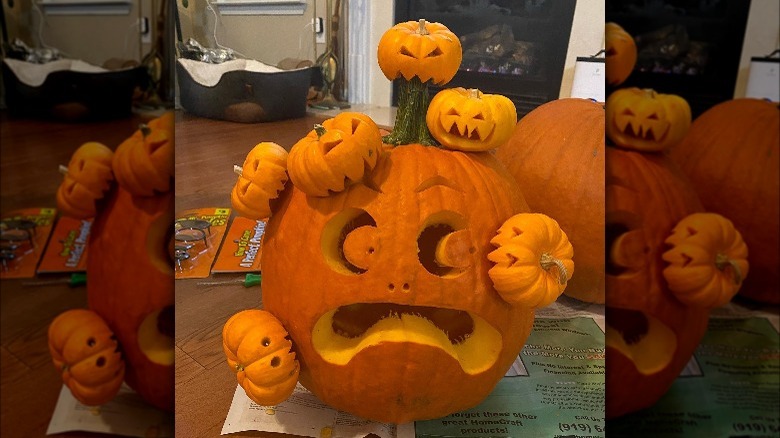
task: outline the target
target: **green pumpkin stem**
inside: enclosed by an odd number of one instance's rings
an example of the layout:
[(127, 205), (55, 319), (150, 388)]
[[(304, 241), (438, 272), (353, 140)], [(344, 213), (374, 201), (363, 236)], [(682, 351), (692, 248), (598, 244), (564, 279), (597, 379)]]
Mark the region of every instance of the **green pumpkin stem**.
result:
[(314, 130), (319, 138), (321, 138), (327, 131), (325, 127), (323, 125), (319, 124), (315, 124), (314, 126)]
[(429, 146), (438, 145), (429, 132), (426, 122), (426, 114), (430, 101), (427, 84), (422, 82), (416, 75), (409, 81), (400, 79), (398, 108), (393, 132), (383, 138), (384, 143), (392, 145), (417, 144)]
[(730, 259), (727, 255), (720, 253), (716, 255), (715, 265), (719, 270), (723, 271), (729, 266), (731, 267), (734, 273), (734, 282), (736, 285), (740, 285), (742, 281), (742, 274), (738, 264), (734, 260)]
[(563, 285), (567, 283), (568, 279), (568, 272), (565, 266), (561, 260), (554, 257), (548, 253), (543, 253), (540, 258), (540, 266), (548, 272), (553, 266), (557, 267), (559, 276), (559, 283)]

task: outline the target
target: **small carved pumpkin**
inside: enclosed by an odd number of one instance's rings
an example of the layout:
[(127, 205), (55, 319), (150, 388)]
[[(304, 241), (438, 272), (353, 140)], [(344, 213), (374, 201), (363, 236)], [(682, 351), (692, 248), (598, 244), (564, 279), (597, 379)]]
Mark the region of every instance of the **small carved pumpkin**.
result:
[(426, 122), (429, 130), (435, 139), (448, 149), (467, 151), (484, 151), (501, 146), (509, 139), (517, 122), (517, 111), (511, 100), (502, 95), (484, 94), (476, 89), (453, 88), (443, 90), (436, 94), (431, 102), (426, 115)]
[(573, 248), (566, 235), (554, 220), (542, 214), (532, 214), (527, 213), (516, 215), (506, 221), (491, 242), (497, 248), (488, 255), (488, 259), (497, 264), (488, 271), (495, 288), (504, 300), (510, 303), (535, 308), (547, 306), (556, 300), (564, 290), (574, 270), (573, 255)]
[(174, 171), (174, 140), (173, 113), (169, 112), (158, 118), (150, 121), (147, 125), (143, 125), (130, 137), (120, 144), (116, 151), (113, 166), (117, 182), (127, 190), (137, 196), (151, 196), (157, 193), (167, 192), (171, 188)]
[(624, 82), (630, 75), (637, 61), (637, 48), (633, 38), (619, 25), (613, 22), (605, 23), (606, 63), (606, 81), (608, 85), (617, 86)]
[(62, 374), (63, 381), (77, 400), (86, 405), (94, 406), (108, 403), (118, 392), (124, 379), (125, 364), (116, 338), (104, 320), (93, 311), (82, 309), (74, 309), (62, 313), (53, 320), (48, 329), (48, 345), (55, 366)]
[[(607, 146), (606, 175), (606, 218), (607, 222), (606, 333), (606, 417), (613, 418), (651, 406), (666, 392), (685, 366), (706, 331), (711, 305), (721, 303), (724, 298), (717, 292), (718, 286), (728, 289), (724, 282), (733, 280), (731, 267), (722, 272), (715, 267), (717, 249), (722, 249), (746, 272), (743, 249), (734, 232), (726, 229), (726, 221), (701, 222), (703, 207), (687, 178), (667, 154), (645, 153)], [(706, 281), (714, 282), (714, 296), (700, 294), (696, 289), (707, 290)], [(702, 249), (710, 250), (708, 256), (702, 253)]]
[(288, 157), (288, 171), (291, 180), (299, 189), (312, 196), (326, 196), (331, 192), (340, 192), (350, 185), (361, 180), (366, 172), (374, 168), (382, 147), (382, 140), (378, 127), (369, 117), (359, 113), (344, 112), (331, 119), (326, 120), (293, 146)]
[(432, 23), (421, 19), (397, 24), (383, 34), (378, 45), (378, 62), (383, 73), (391, 81), (399, 77), (409, 81), (416, 77), (423, 82), (431, 81), (436, 84), (441, 85), (445, 84), (453, 78), (459, 68), (462, 58), (462, 50), (459, 38), (445, 26), (439, 23)]
[(664, 269), (663, 274), (671, 291), (675, 293), (677, 299), (689, 305), (696, 305), (706, 307), (716, 307), (728, 303), (739, 289), (748, 273), (748, 249), (740, 234), (729, 220), (717, 214), (711, 213), (695, 213), (681, 220), (675, 227), (665, 243), (673, 246), (661, 256), (670, 265)]
[(288, 398), (297, 384), (300, 367), (295, 357), (295, 353), (291, 351), (292, 345), (287, 332), (276, 317), (266, 311), (253, 309), (242, 311), (232, 316), (223, 327), (223, 346), (229, 366), (237, 376), (238, 382), (252, 400), (261, 405), (276, 405)]
[(691, 180), (706, 209), (728, 217), (739, 231), (750, 249), (749, 259), (751, 272), (740, 289), (739, 295), (755, 300), (776, 305), (780, 303), (780, 251), (780, 169), (780, 108), (778, 104), (758, 99), (743, 98), (723, 102), (705, 111), (693, 122), (688, 134), (670, 153)]
[(524, 116), (517, 125), (509, 141), (496, 151), (496, 156), (507, 168), (521, 187), (534, 187), (524, 192), (525, 198), (533, 211), (545, 214), (555, 219), (566, 233), (576, 251), (573, 259), (578, 273), (568, 282), (564, 294), (586, 302), (604, 303), (605, 206), (604, 200), (605, 138), (604, 130), (605, 112), (603, 105), (586, 99), (564, 98), (543, 104)]
[(95, 201), (103, 198), (106, 191), (110, 189), (113, 178), (112, 167), (113, 152), (105, 145), (95, 142), (89, 142), (82, 145), (74, 152), (66, 169), (61, 166), (64, 174), (64, 179), (57, 191), (56, 197), (58, 209), (65, 215), (79, 219), (93, 218), (97, 213)]
[(262, 142), (253, 148), (247, 156), (242, 167), (235, 170), (239, 173), (238, 179), (231, 193), (231, 204), (236, 213), (241, 216), (256, 220), (265, 219), (271, 216), (271, 207), (270, 202), (278, 197), (279, 192), (283, 190), (288, 179), (287, 170), (287, 163), (288, 155), (287, 151), (276, 143), (268, 142)]
[(686, 134), (691, 124), (691, 112), (688, 103), (680, 96), (660, 94), (650, 89), (625, 88), (614, 91), (607, 99), (606, 106), (606, 135), (615, 145), (626, 148), (649, 152), (666, 150), (681, 141)]

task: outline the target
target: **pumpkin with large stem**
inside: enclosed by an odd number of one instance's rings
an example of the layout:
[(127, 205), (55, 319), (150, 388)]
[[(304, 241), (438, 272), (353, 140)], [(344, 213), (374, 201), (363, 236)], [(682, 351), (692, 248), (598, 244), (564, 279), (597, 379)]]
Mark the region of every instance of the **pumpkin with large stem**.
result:
[(398, 24), (383, 34), (378, 46), (378, 62), (385, 76), (391, 81), (400, 78), (398, 108), (394, 130), (383, 139), (385, 143), (394, 145), (409, 144), (435, 145), (435, 141), (431, 136), (425, 122), (425, 116), (430, 101), (427, 81), (443, 86), (453, 78), (459, 67), (462, 59), (462, 49), (459, 39), (445, 26), (439, 23), (431, 23), (422, 19)]
[[(554, 219), (531, 213), (516, 182), (492, 153), (481, 151), (494, 137), (453, 136), (447, 148), (429, 147), (419, 128), (425, 126), (427, 100), (414, 98), (413, 108), (399, 108), (400, 118), (392, 134), (393, 143), (376, 150), (373, 142), (379, 130), (361, 133), (365, 123), (352, 115), (337, 143), (316, 131), (294, 146), (287, 160), (291, 179), (274, 204), (263, 238), (263, 306), (281, 325), (283, 332), (275, 320), (226, 324), (224, 333), (227, 361), (250, 396), (267, 401), (264, 394), (280, 395), (290, 390), (289, 377), (297, 371), (286, 352), (291, 349), (283, 340), (277, 365), (268, 361), (262, 343), (247, 342), (243, 362), (237, 359), (245, 339), (282, 338), (289, 333), (301, 383), (330, 406), (373, 420), (398, 423), (439, 417), (477, 405), (489, 394), (519, 353), (532, 327), (534, 310), (558, 298), (573, 273), (572, 247)], [(411, 81), (448, 79), (440, 69), (442, 63), (453, 74), (457, 67), (444, 60), (433, 62), (412, 55), (421, 47), (434, 57), (452, 56), (422, 33), (429, 24), (421, 22), (408, 42), (389, 45), (417, 69)], [(244, 362), (273, 367), (268, 380), (241, 374)], [(499, 115), (500, 126), (482, 128), (502, 133), (513, 128)], [(413, 73), (400, 69), (405, 78)], [(447, 35), (446, 43), (458, 41)], [(380, 64), (384, 46), (380, 43)]]

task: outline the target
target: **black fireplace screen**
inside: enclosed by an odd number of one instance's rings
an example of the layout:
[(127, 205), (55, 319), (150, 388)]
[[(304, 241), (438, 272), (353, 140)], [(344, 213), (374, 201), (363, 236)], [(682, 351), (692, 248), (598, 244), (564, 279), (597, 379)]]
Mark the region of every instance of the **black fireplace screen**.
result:
[[(396, 23), (424, 18), (428, 21), (442, 23), (459, 36), (463, 50), (463, 60), (456, 76), (445, 87), (477, 88), (485, 93), (506, 95), (516, 104), (519, 118), (544, 103), (558, 98), (569, 41), (576, 0), (396, 0), (395, 15)], [(439, 92), (440, 87), (431, 87), (431, 93)], [(394, 89), (394, 104), (397, 104), (397, 89)]]

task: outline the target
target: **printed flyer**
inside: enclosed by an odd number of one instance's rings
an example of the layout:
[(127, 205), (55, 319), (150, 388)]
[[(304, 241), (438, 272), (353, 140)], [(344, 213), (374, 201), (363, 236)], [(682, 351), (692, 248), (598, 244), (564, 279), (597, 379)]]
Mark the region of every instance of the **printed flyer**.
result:
[(678, 377), (669, 391), (657, 404), (643, 411), (609, 421), (610, 436), (651, 437), (655, 438), (698, 437), (716, 438), (723, 437), (780, 437), (780, 335), (769, 319), (762, 317), (742, 318), (710, 318), (708, 329), (693, 357), (698, 366), (698, 372)]
[(82, 272), (86, 270), (87, 250), (87, 243), (93, 219), (76, 219), (71, 217), (63, 216), (57, 221), (49, 243), (38, 267), (38, 273)]
[(265, 230), (266, 222), (262, 220), (255, 220), (238, 216), (233, 219), (216, 260), (212, 269), (212, 273), (260, 272), (260, 257), (262, 253), (261, 243)]

